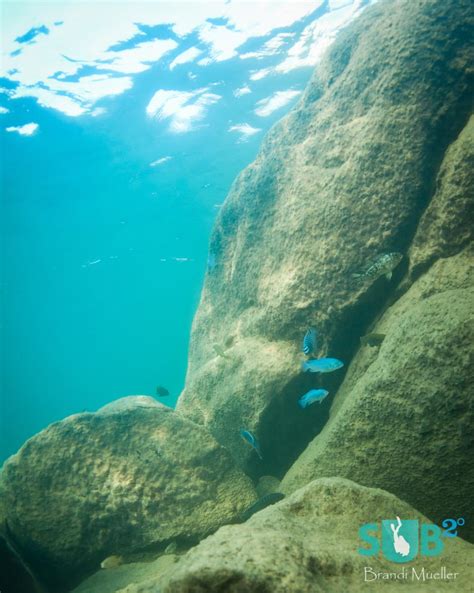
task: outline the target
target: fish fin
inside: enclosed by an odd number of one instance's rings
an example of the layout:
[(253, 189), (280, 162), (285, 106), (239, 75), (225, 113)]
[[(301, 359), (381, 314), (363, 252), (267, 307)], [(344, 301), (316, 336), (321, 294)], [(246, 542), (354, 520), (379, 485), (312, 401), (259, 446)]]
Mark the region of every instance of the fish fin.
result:
[(392, 277), (392, 271), (390, 271), (386, 273), (385, 276), (388, 281), (390, 281)]

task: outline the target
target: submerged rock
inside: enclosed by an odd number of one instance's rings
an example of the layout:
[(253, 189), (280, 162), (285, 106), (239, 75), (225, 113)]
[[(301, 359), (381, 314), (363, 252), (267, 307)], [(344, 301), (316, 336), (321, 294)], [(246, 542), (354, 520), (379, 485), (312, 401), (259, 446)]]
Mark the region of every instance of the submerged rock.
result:
[(23, 558), (18, 553), (14, 546), (5, 532), (0, 532), (0, 592), (5, 593), (47, 593), (45, 588), (41, 585), (29, 566), (25, 562)]
[(362, 346), (369, 345), (367, 346), (373, 347), (378, 346), (382, 343), (385, 338), (385, 334), (375, 333), (370, 333), (366, 335), (365, 335), (360, 338), (360, 342)]
[(377, 356), (373, 357), (363, 348), (351, 365), (346, 378), (335, 398), (328, 423), (297, 460), (282, 481), (282, 492), (291, 492), (317, 477), (336, 475), (355, 480), (364, 485), (383, 488), (407, 501), (437, 523), (447, 518), (465, 517), (466, 524), (460, 532), (464, 538), (474, 538), (474, 525), (470, 501), (474, 490), (474, 459), (472, 454), (474, 442), (474, 410), (472, 406), (474, 322), (474, 259), (472, 249), (449, 258), (440, 260), (423, 276), (384, 314), (375, 330), (386, 334)]
[[(462, 159), (469, 137), (461, 135), (472, 107), (472, 3), (468, 0), (458, 2), (397, 0), (374, 4), (340, 34), (317, 69), (299, 104), (267, 136), (257, 158), (236, 180), (217, 219), (209, 248), (220, 263), (207, 278), (193, 326), (186, 386), (177, 408), (196, 422), (207, 425), (215, 437), (254, 475), (270, 473), (280, 476), (327, 421), (330, 400), (301, 412), (296, 403), (299, 396), (313, 387), (322, 387), (334, 394), (344, 375), (323, 377), (317, 386), (314, 377), (300, 376), (301, 342), (308, 327), (316, 327), (320, 337), (319, 356), (332, 356), (348, 362), (359, 346), (359, 339), (379, 315), (409, 266), (408, 252), (415, 234), (432, 242), (429, 252), (416, 257), (425, 263), (440, 255), (457, 253), (469, 238), (468, 198), (463, 189), (473, 170), (468, 164), (439, 171), (444, 156)], [(380, 254), (398, 252), (405, 256), (389, 280), (383, 277), (367, 284), (352, 277)], [(262, 446), (263, 463), (240, 442), (238, 431), (244, 425), (255, 434)], [(216, 357), (211, 345), (226, 342), (227, 360)], [(451, 230), (443, 235), (443, 249), (436, 248), (439, 224)]]
[[(133, 562), (106, 570), (101, 570), (89, 577), (70, 593), (138, 593), (141, 589), (141, 584), (151, 580), (154, 582), (158, 579), (164, 579), (170, 576), (179, 557), (172, 555), (166, 555), (149, 562)], [(159, 593), (159, 589), (155, 589), (154, 593)]]
[(5, 463), (0, 478), (7, 524), (23, 556), (46, 582), (54, 586), (72, 582), (98, 567), (108, 556), (121, 556), (158, 542), (175, 539), (197, 540), (237, 516), (256, 500), (256, 494), (249, 479), (236, 468), (229, 454), (202, 428), (151, 398), (131, 397), (114, 402), (95, 413), (77, 414), (50, 426), (31, 439)]
[(472, 115), (459, 135), (446, 152), (436, 180), (436, 188), (433, 198), (420, 220), (409, 254), (410, 265), (409, 276), (412, 279), (417, 277), (439, 258), (444, 258), (454, 255), (472, 243), (473, 237), (474, 203), (474, 115)]
[[(437, 593), (441, 592), (462, 593), (468, 591), (474, 577), (473, 563), (474, 547), (458, 538), (444, 540), (444, 549), (440, 557), (419, 556), (408, 564), (397, 564), (384, 558), (382, 554), (369, 557), (359, 554), (358, 549), (365, 546), (359, 538), (359, 528), (366, 523), (377, 523), (379, 528), (381, 520), (411, 519), (426, 523), (430, 522), (405, 502), (382, 490), (365, 488), (353, 482), (339, 478), (327, 478), (313, 481), (284, 500), (263, 510), (241, 525), (225, 526), (191, 550), (174, 566), (173, 571), (161, 577), (130, 586), (124, 590), (128, 593), (277, 593), (353, 593), (382, 590), (386, 593), (398, 591)], [(439, 573), (441, 566), (446, 566), (451, 574), (457, 573), (456, 578), (448, 581), (430, 580), (421, 583), (415, 578), (411, 578), (412, 570)], [(377, 583), (365, 581), (365, 567), (369, 567), (376, 573), (400, 573), (405, 567), (408, 579)]]
[(272, 492), (261, 497), (252, 505), (242, 513), (239, 517), (238, 522), (245, 522), (256, 513), (259, 512), (267, 507), (280, 501), (285, 498), (284, 494), (280, 492)]

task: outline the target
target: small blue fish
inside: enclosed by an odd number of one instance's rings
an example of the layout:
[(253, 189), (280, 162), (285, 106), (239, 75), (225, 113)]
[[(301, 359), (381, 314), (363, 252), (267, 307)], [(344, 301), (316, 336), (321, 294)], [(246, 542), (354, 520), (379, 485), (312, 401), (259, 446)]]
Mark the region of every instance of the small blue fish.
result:
[(309, 391), (298, 400), (298, 404), (301, 408), (305, 408), (312, 404), (316, 402), (316, 401), (320, 403), (326, 398), (329, 392), (324, 389), (313, 389)]
[(304, 354), (307, 355), (313, 353), (316, 348), (317, 340), (317, 332), (315, 328), (309, 328), (306, 333), (303, 340), (303, 347), (302, 349)]
[(260, 446), (256, 438), (250, 431), (241, 428), (240, 432), (240, 436), (249, 444), (250, 444), (257, 454), (260, 459), (263, 459), (261, 452)]
[(332, 372), (344, 366), (343, 362), (337, 359), (333, 358), (322, 358), (309, 360), (303, 362), (301, 367), (304, 372), (308, 371), (314, 373), (325, 373)]
[(208, 257), (207, 264), (207, 269), (208, 273), (212, 273), (215, 268), (217, 264), (215, 254), (211, 252)]

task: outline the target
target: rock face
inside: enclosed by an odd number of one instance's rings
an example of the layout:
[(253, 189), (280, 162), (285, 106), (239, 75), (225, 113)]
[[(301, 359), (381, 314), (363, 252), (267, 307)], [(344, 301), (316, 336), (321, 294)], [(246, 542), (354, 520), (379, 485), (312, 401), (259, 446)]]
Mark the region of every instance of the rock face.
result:
[(471, 243), (473, 238), (472, 222), (474, 218), (474, 116), (471, 117), (465, 127), (447, 151), (436, 180), (436, 191), (419, 224), (409, 254), (410, 263), (409, 278), (417, 277), (435, 261), (456, 254)]
[(130, 593), (130, 591), (136, 589), (137, 585), (151, 580), (155, 583), (157, 579), (166, 578), (166, 574), (174, 570), (178, 557), (173, 555), (164, 555), (153, 561), (143, 562), (134, 562), (110, 569), (101, 570), (92, 575), (70, 593)]
[(281, 485), (284, 492), (290, 492), (316, 477), (337, 475), (355, 480), (362, 484), (387, 489), (417, 508), (438, 524), (446, 518), (463, 516), (467, 522), (461, 534), (467, 538), (474, 538), (472, 509), (470, 503), (474, 486), (474, 408), (471, 388), (474, 383), (474, 259), (472, 250), (468, 249), (455, 256), (437, 261), (383, 316), (374, 328), (374, 332), (387, 334), (380, 348), (362, 347), (352, 364), (334, 402), (328, 423), (289, 470)]
[[(372, 5), (336, 39), (296, 108), (269, 133), (256, 160), (236, 180), (218, 218), (209, 246), (217, 264), (208, 274), (193, 326), (187, 381), (177, 409), (208, 428), (253, 475), (270, 474), (280, 476), (325, 424), (334, 392), (342, 379), (343, 371), (324, 377), (322, 384), (332, 395), (320, 406), (299, 410), (296, 399), (318, 382), (300, 373), (302, 335), (309, 326), (316, 325), (322, 337), (318, 355), (332, 355), (347, 361), (355, 354), (359, 338), (382, 310), (409, 266), (406, 256), (389, 283), (384, 277), (371, 284), (357, 281), (352, 277), (380, 252), (399, 251), (406, 255), (412, 245), (415, 267), (411, 269), (404, 289), (438, 257), (455, 254), (470, 240), (467, 219), (458, 217), (470, 206), (463, 184), (473, 171), (465, 157), (472, 133), (466, 126), (472, 106), (472, 3), (467, 0), (447, 3), (443, 0), (398, 0)], [(241, 427), (253, 430), (262, 444), (263, 462), (238, 438)], [(215, 354), (214, 343), (225, 349), (226, 359)], [(460, 169), (448, 164), (457, 161), (465, 162)], [(446, 228), (446, 235), (440, 238), (437, 227)]]
[[(260, 512), (243, 525), (226, 526), (191, 550), (175, 565), (172, 574), (128, 585), (123, 593), (224, 593), (348, 593), (365, 592), (371, 587), (389, 593), (400, 590), (406, 591), (438, 593), (442, 591), (461, 593), (467, 592), (474, 576), (473, 565), (474, 547), (458, 538), (444, 539), (445, 547), (440, 557), (419, 556), (408, 564), (396, 564), (387, 560), (380, 554), (368, 557), (359, 554), (358, 549), (365, 546), (359, 539), (359, 528), (366, 523), (377, 523), (380, 537), (380, 521), (394, 519), (398, 516), (403, 520), (414, 519), (424, 523), (430, 522), (406, 503), (382, 490), (365, 488), (347, 480), (333, 478), (316, 480), (296, 492), (287, 499)], [(375, 572), (401, 572), (405, 567), (408, 575), (407, 580), (378, 583), (364, 581), (364, 569), (367, 565)], [(458, 573), (455, 581), (428, 580), (422, 583), (411, 577), (412, 571), (439, 572), (441, 566), (447, 566), (450, 573)]]
[(0, 535), (0, 591), (7, 593), (47, 593), (20, 556), (16, 552), (4, 535)]
[(196, 540), (237, 516), (257, 499), (249, 479), (236, 468), (229, 454), (202, 428), (148, 397), (130, 397), (113, 403), (95, 413), (77, 414), (52, 425), (28, 441), (20, 451), (5, 463), (0, 478), (0, 488), (5, 505), (5, 518), (13, 540), (25, 559), (43, 580), (54, 588), (71, 582), (97, 567), (108, 556), (128, 553), (146, 546), (174, 539)]

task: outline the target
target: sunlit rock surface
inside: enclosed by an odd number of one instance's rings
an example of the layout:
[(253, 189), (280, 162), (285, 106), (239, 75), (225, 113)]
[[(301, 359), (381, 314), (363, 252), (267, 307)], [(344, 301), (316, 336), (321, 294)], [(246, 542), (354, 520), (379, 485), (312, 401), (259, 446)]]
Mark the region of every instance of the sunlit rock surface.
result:
[[(442, 592), (467, 593), (474, 577), (473, 566), (474, 546), (459, 539), (444, 538), (442, 557), (430, 557), (419, 555), (408, 564), (397, 564), (384, 558), (382, 554), (364, 556), (358, 553), (359, 547), (366, 547), (359, 538), (359, 528), (366, 523), (377, 523), (379, 542), (381, 542), (381, 520), (417, 520), (424, 524), (430, 522), (405, 502), (382, 490), (365, 488), (353, 482), (339, 478), (328, 478), (313, 481), (283, 501), (261, 511), (244, 524), (224, 527), (191, 550), (167, 573), (157, 570), (154, 579), (149, 569), (147, 579), (130, 578), (130, 583), (121, 593), (254, 593), (355, 593), (370, 590), (387, 592), (402, 591), (436, 593)], [(369, 567), (374, 573), (399, 573), (406, 569), (407, 579), (379, 582), (367, 582), (373, 575), (365, 575), (365, 567)], [(455, 579), (447, 581), (428, 579), (422, 582), (411, 575), (414, 568), (418, 575), (440, 572), (441, 566), (447, 567), (449, 574), (458, 573)], [(109, 593), (98, 589), (83, 589), (76, 593)]]
[(333, 404), (330, 420), (319, 435), (311, 442), (286, 475), (281, 486), (284, 492), (289, 492), (320, 476), (340, 476), (355, 480), (364, 485), (384, 488), (410, 503), (437, 523), (448, 517), (465, 517), (466, 523), (462, 531), (464, 537), (473, 536), (471, 498), (474, 487), (473, 433), (474, 409), (472, 398), (474, 371), (472, 346), (474, 340), (474, 259), (471, 252), (440, 260), (386, 311), (374, 330), (387, 335), (380, 347), (363, 347), (355, 358)]
[[(220, 213), (209, 247), (217, 266), (209, 271), (193, 326), (187, 382), (177, 408), (184, 414), (207, 427), (252, 475), (272, 474), (280, 477), (306, 445), (323, 428), (343, 371), (324, 376), (321, 381), (300, 372), (302, 338), (308, 326), (316, 325), (322, 337), (318, 355), (331, 355), (349, 363), (358, 348), (360, 337), (398, 294), (395, 289), (409, 268), (409, 256), (416, 262), (404, 284), (404, 289), (438, 257), (457, 253), (469, 239), (466, 183), (473, 171), (466, 158), (470, 135), (465, 126), (472, 108), (472, 2), (435, 0), (399, 0), (378, 2), (341, 33), (318, 68), (298, 106), (267, 135), (257, 159), (237, 178)], [(398, 251), (406, 255), (389, 282), (383, 276), (372, 284), (352, 277), (379, 253)], [(296, 399), (314, 386), (323, 386), (331, 392), (325, 402), (300, 411)], [(238, 436), (242, 426), (253, 431), (262, 444), (263, 463)], [(215, 353), (215, 343), (224, 349), (226, 358)], [(422, 373), (436, 375), (438, 368), (422, 369)], [(413, 364), (411, 381), (416, 382), (418, 368)]]
[(46, 583), (63, 586), (97, 568), (104, 559), (114, 554), (126, 554), (150, 545), (177, 539), (195, 541), (237, 516), (257, 499), (249, 479), (236, 467), (231, 457), (204, 429), (150, 398), (139, 396), (121, 399), (94, 413), (77, 414), (52, 425), (28, 441), (17, 454), (7, 461), (0, 476), (0, 489), (5, 505), (5, 517), (11, 537), (24, 557)]

